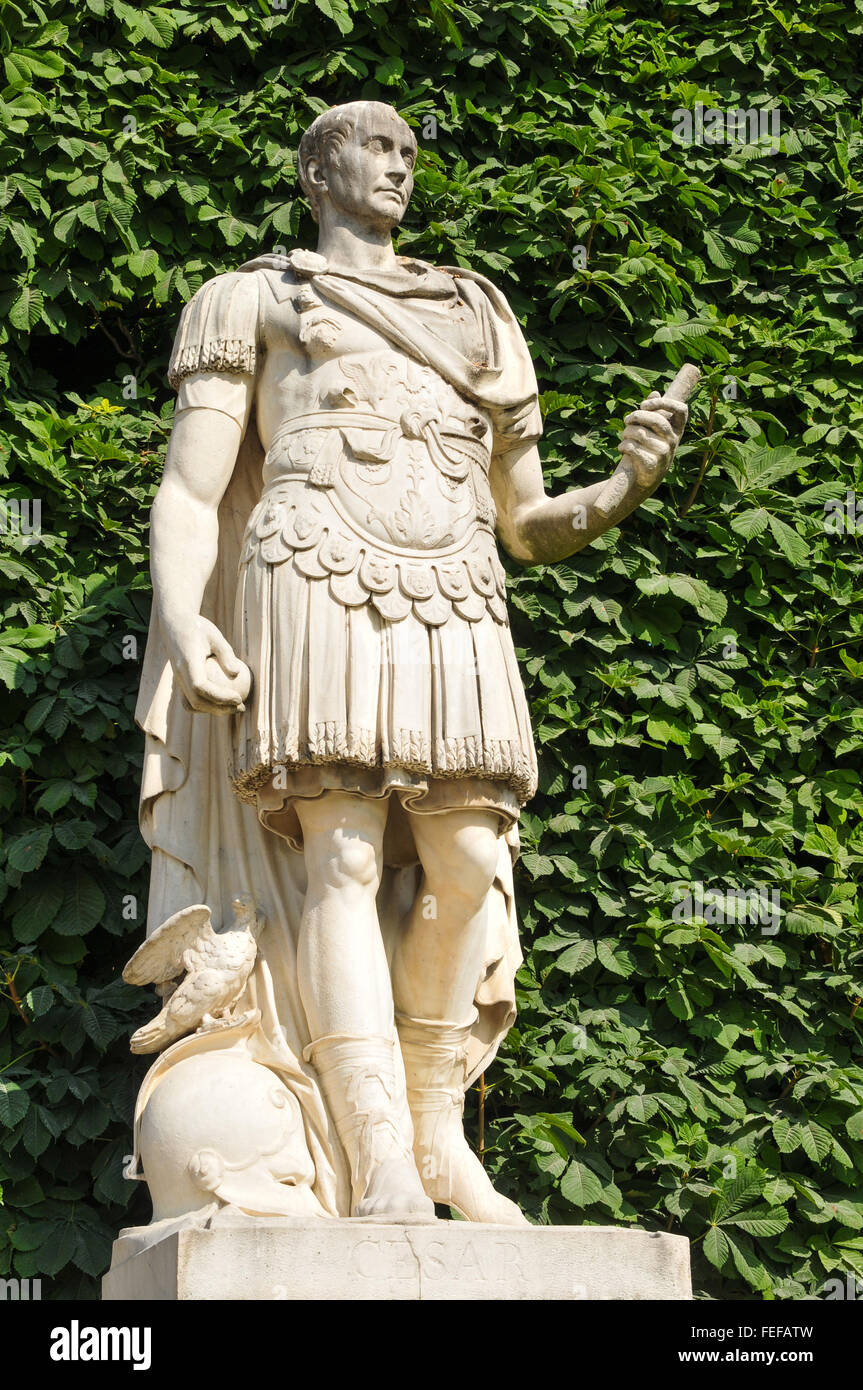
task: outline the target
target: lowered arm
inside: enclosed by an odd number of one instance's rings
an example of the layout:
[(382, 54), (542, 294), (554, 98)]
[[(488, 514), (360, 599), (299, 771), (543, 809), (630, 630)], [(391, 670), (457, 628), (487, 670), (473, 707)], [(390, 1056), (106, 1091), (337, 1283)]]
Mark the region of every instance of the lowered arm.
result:
[[(224, 635), (200, 613), (204, 592), (216, 564), (219, 532), (218, 509), (233, 472), (248, 410), (244, 409), (239, 420), (217, 408), (202, 405), (178, 410), (173, 426), (163, 478), (151, 512), (151, 572), (159, 618), (177, 680), (189, 707), (197, 712), (222, 713), (240, 709), (250, 687), (249, 671), (236, 657)], [(235, 378), (228, 387), (236, 394), (237, 384)], [(248, 398), (251, 403), (251, 381), (249, 377)]]

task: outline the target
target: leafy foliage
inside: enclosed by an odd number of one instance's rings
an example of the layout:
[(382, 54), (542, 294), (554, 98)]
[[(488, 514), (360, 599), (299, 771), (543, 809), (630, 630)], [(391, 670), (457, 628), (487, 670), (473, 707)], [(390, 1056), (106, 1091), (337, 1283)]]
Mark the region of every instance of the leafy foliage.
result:
[[(140, 1063), (129, 1059), (125, 1038), (143, 1004), (118, 975), (142, 929), (146, 864), (135, 821), (142, 741), (131, 723), (147, 610), (146, 519), (167, 432), (166, 356), (181, 304), (209, 276), (280, 244), (314, 246), (314, 228), (296, 189), (293, 153), (308, 121), (327, 105), (361, 95), (395, 102), (417, 129), (421, 148), (415, 200), (399, 246), (434, 262), (470, 264), (500, 282), (525, 325), (540, 376), (549, 485), (606, 475), (624, 413), (687, 358), (700, 362), (706, 381), (671, 480), (636, 516), (566, 564), (512, 573), (511, 604), (542, 759), (542, 790), (524, 818), (519, 884), (525, 951), (518, 1022), (485, 1089), (486, 1163), (539, 1221), (634, 1222), (691, 1236), (697, 1288), (711, 1297), (814, 1297), (832, 1273), (863, 1272), (863, 1079), (860, 922), (861, 583), (859, 283), (861, 2), (604, 4), (562, 0), (410, 6), (342, 0), (133, 6), (121, 0), (61, 0), (49, 8), (5, 2), (0, 252), (6, 273), (2, 366), (10, 407), (0, 458), (7, 498), (42, 499), (42, 536), (0, 536), (1, 677), (8, 738), (0, 758), (0, 1126), (0, 1272), (48, 1277), (53, 1296), (88, 1296), (120, 1223), (147, 1219), (144, 1198), (121, 1174)], [(782, 110), (780, 146), (679, 142), (674, 122), (697, 108)], [(675, 912), (679, 889), (696, 884), (779, 893), (779, 927)], [(825, 527), (825, 504), (841, 504), (844, 526)]]

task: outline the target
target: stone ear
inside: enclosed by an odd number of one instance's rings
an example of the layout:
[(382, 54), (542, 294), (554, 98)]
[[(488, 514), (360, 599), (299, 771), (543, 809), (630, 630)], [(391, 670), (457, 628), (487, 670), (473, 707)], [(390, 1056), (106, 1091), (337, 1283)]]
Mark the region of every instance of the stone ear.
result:
[(311, 191), (318, 195), (326, 190), (326, 176), (322, 156), (312, 156), (306, 163), (304, 170), (305, 179)]
[(189, 1161), (187, 1165), (187, 1172), (196, 1186), (205, 1191), (215, 1192), (223, 1178), (225, 1170), (224, 1160), (214, 1149), (201, 1149)]

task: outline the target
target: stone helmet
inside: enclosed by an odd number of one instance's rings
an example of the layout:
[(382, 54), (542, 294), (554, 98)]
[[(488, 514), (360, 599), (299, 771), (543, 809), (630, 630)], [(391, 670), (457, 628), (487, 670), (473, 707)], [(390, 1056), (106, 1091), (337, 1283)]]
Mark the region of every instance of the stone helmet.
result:
[(180, 1217), (206, 1208), (216, 1200), (255, 1216), (304, 1216), (324, 1214), (311, 1189), (316, 1171), (308, 1150), (300, 1105), (294, 1095), (272, 1070), (253, 1060), (243, 1048), (196, 1053), (170, 1065), (151, 1093), (139, 1118), (138, 1152), (153, 1204), (153, 1222)]

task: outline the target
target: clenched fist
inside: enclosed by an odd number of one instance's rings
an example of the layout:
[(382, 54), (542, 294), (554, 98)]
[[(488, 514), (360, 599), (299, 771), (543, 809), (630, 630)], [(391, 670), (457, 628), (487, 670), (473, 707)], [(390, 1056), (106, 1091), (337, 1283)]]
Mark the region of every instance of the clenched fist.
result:
[(251, 671), (236, 655), (218, 628), (206, 618), (198, 616), (180, 631), (171, 633), (168, 638), (171, 661), (186, 707), (195, 712), (217, 714), (241, 712), (251, 687)]

